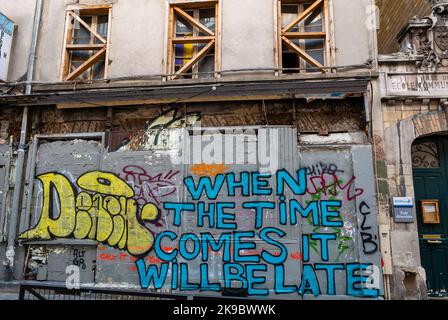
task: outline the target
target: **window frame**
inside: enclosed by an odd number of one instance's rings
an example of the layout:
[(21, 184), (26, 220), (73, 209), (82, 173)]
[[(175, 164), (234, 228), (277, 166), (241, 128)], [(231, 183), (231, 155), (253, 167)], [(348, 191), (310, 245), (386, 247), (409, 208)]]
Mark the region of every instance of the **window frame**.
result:
[[(111, 3), (102, 5), (70, 5), (66, 7), (64, 36), (63, 43), (63, 48), (60, 71), (60, 81), (76, 81), (85, 72), (93, 67), (97, 61), (104, 57), (104, 74), (102, 79), (107, 79), (109, 71), (109, 63), (110, 41), (111, 33), (112, 7)], [(82, 24), (86, 30), (90, 32), (91, 40), (98, 39), (100, 43), (78, 44), (73, 44), (73, 35), (74, 31), (72, 21)], [(82, 16), (100, 16), (102, 15), (107, 16), (107, 35), (105, 39), (94, 29), (82, 19)], [(91, 56), (78, 67), (71, 71), (71, 51), (82, 51), (91, 52)], [(100, 80), (98, 79), (88, 79), (87, 81)]]
[[(307, 1), (293, 0), (276, 0), (276, 4), (275, 9), (276, 13), (275, 36), (275, 55), (276, 75), (283, 75), (283, 47), (287, 47), (299, 56), (301, 70), (290, 72), (294, 74), (324, 73), (327, 73), (331, 67), (332, 63), (330, 19), (330, 0), (310, 0), (311, 5), (301, 13), (298, 12), (296, 17), (285, 27), (282, 26), (283, 16), (282, 5), (293, 4), (297, 5), (307, 3)], [(308, 32), (304, 31), (298, 32), (289, 31), (295, 26), (306, 19), (318, 8), (322, 8), (323, 32)], [(312, 39), (323, 39), (324, 43), (323, 47), (324, 53), (324, 63), (323, 65), (306, 53), (305, 49), (298, 46), (291, 40), (298, 40)], [(307, 63), (317, 70), (313, 71), (302, 70), (302, 64)]]
[[(221, 69), (220, 39), (221, 35), (220, 18), (220, 0), (209, 0), (205, 1), (198, 1), (178, 2), (174, 1), (169, 3), (168, 26), (167, 52), (166, 67), (166, 80), (174, 80), (179, 79), (182, 75), (191, 74), (193, 79), (197, 79), (199, 77), (197, 68), (199, 63), (204, 58), (214, 49), (214, 66), (213, 77), (219, 78)], [(206, 44), (202, 49), (193, 53), (193, 57), (178, 70), (175, 70), (176, 65), (175, 60), (175, 44)], [(207, 34), (205, 36), (195, 35), (191, 37), (176, 37), (176, 29), (177, 15), (191, 24), (193, 31), (200, 32)], [(200, 22), (198, 11), (207, 8), (214, 8), (214, 30), (210, 30)], [(196, 12), (192, 16), (186, 12), (191, 11)], [(191, 69), (193, 69), (191, 73), (186, 72)]]

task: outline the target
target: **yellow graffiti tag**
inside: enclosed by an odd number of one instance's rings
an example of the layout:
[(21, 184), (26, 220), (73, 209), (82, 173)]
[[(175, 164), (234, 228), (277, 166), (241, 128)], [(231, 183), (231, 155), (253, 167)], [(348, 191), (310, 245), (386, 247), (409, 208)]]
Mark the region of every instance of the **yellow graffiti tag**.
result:
[[(37, 177), (43, 187), (43, 203), (39, 222), (35, 227), (19, 235), (19, 239), (32, 239), (49, 240), (54, 237), (59, 238), (91, 239), (110, 246), (128, 251), (131, 255), (138, 256), (144, 255), (151, 250), (154, 240), (154, 234), (143, 225), (143, 221), (156, 221), (159, 217), (159, 211), (156, 205), (149, 203), (145, 204), (140, 213), (140, 221), (137, 215), (138, 211), (137, 202), (133, 199), (134, 195), (133, 189), (127, 185), (125, 181), (110, 173), (97, 171), (84, 174), (77, 181), (77, 186), (84, 190), (77, 193), (67, 178), (61, 174), (55, 173), (44, 174)], [(54, 203), (57, 199), (59, 204), (59, 214), (55, 213)]]

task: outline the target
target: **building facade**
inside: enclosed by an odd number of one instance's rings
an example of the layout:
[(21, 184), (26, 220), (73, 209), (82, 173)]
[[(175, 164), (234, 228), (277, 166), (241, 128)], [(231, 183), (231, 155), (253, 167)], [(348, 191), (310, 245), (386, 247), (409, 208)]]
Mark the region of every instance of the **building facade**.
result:
[(446, 136), (447, 126), (446, 109), (448, 93), (447, 73), (448, 61), (448, 2), (441, 0), (431, 0), (432, 14), (413, 18), (397, 37), (401, 50), (393, 54), (379, 56), (379, 70), (377, 102), (373, 109), (375, 152), (379, 190), (379, 219), (380, 231), (390, 234), (390, 246), (385, 242), (381, 250), (390, 252), (393, 268), (391, 274), (385, 278), (390, 283), (391, 295), (396, 299), (423, 299), (427, 297), (446, 297), (448, 282), (447, 261), (448, 253), (446, 245), (447, 232), (446, 193)]
[(0, 84), (1, 160), (1, 278), (53, 284), (141, 290), (194, 295), (225, 295), (233, 291), (255, 298), (276, 297), (291, 299), (388, 299), (382, 275), (392, 274), (391, 260), (382, 260), (382, 236), (377, 225), (378, 207), (372, 114), (378, 72), (373, 0), (206, 0), (103, 0), (24, 0), (0, 2), (0, 12), (15, 23), (7, 80)]

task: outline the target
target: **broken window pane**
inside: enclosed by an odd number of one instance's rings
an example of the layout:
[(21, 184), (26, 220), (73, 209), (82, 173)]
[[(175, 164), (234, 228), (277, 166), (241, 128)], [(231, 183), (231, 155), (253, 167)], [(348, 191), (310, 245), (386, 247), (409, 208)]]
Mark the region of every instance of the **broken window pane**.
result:
[(213, 50), (201, 60), (199, 61), (198, 66), (199, 78), (203, 78), (212, 77), (214, 73), (215, 68), (214, 51), (215, 50)]
[(193, 28), (190, 23), (187, 22), (184, 18), (180, 17), (178, 17), (178, 19), (176, 21), (176, 36), (180, 37), (181, 36), (192, 36), (193, 34)]
[[(288, 4), (286, 5), (282, 5), (282, 28), (284, 28), (290, 24), (297, 17), (299, 10), (299, 8), (297, 4)], [(298, 32), (298, 26), (296, 25), (289, 31), (294, 32)]]
[[(91, 38), (90, 31), (86, 28), (80, 23), (76, 20), (74, 21), (73, 32), (73, 37), (72, 44), (89, 44), (91, 40)], [(81, 19), (85, 22), (90, 26), (92, 22), (92, 21), (91, 17), (81, 16)]]
[(99, 17), (98, 15), (97, 28), (97, 33), (101, 35), (105, 40), (107, 40), (108, 26), (108, 15), (100, 15)]
[[(200, 9), (199, 12), (199, 19), (200, 23), (204, 25), (206, 27), (213, 32), (214, 32), (215, 26), (215, 10), (211, 8), (207, 8), (209, 9)], [(206, 36), (207, 34), (201, 32), (200, 35), (202, 36)]]
[[(306, 32), (322, 32), (323, 30), (323, 26), (322, 9), (321, 7), (317, 7), (303, 22), (304, 30)], [(311, 4), (311, 3), (304, 6), (304, 10), (306, 10)]]
[(96, 62), (92, 68), (92, 73), (91, 78), (95, 80), (102, 79), (104, 79), (105, 65), (105, 61), (103, 60), (99, 60), (101, 61)]

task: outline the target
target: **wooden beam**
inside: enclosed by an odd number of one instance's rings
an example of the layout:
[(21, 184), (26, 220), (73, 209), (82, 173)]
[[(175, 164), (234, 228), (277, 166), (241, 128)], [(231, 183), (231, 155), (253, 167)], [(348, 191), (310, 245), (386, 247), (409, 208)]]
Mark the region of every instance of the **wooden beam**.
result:
[(178, 7), (174, 6), (173, 7), (175, 12), (179, 15), (185, 19), (195, 27), (203, 32), (204, 32), (211, 36), (214, 36), (214, 33), (209, 29), (198, 21), (192, 17), (187, 13)]
[[(279, 24), (281, 24), (281, 18), (278, 11), (280, 0), (275, 0), (275, 3), (273, 12), (274, 18), (275, 16), (274, 23), (274, 64), (275, 68), (278, 69), (280, 65), (279, 56), (279, 35), (281, 31), (279, 28)], [(274, 75), (278, 76), (279, 75), (278, 71), (276, 70)]]
[(198, 43), (206, 43), (212, 40), (214, 40), (214, 37), (212, 36), (198, 36), (194, 37), (183, 37), (173, 38), (172, 41), (175, 44), (179, 44)]
[(69, 62), (70, 58), (69, 53), (67, 50), (67, 46), (71, 41), (72, 35), (71, 20), (69, 12), (67, 12), (66, 15), (66, 23), (64, 35), (64, 44), (61, 62), (60, 76), (60, 80), (63, 80), (68, 73), (69, 73)]
[(287, 38), (283, 36), (282, 38), (285, 43), (294, 51), (306, 61), (312, 65), (320, 69), (321, 69), (322, 72), (326, 72), (323, 67), (319, 62), (309, 55), (303, 50), (293, 42)]
[(107, 13), (108, 9), (112, 8), (112, 4), (96, 5), (85, 5), (78, 4), (74, 5), (68, 5), (66, 9), (68, 11), (83, 11), (83, 13), (90, 14), (94, 14)]
[(285, 32), (283, 35), (289, 39), (325, 39), (326, 37), (326, 32)]
[(66, 49), (70, 51), (75, 50), (99, 50), (105, 47), (105, 45), (103, 44), (67, 44), (66, 47)]
[(166, 66), (166, 74), (168, 75), (167, 80), (169, 80), (172, 73), (174, 73), (174, 43), (173, 45), (172, 40), (174, 37), (174, 26), (175, 20), (174, 22), (175, 17), (174, 8), (173, 6), (170, 6), (169, 15), (169, 20), (168, 41), (168, 54), (167, 52), (168, 57)]
[(278, 22), (277, 31), (278, 59), (278, 66), (279, 70), (277, 75), (282, 75), (283, 71), (281, 69), (283, 65), (283, 42), (281, 38), (282, 32), (282, 0), (278, 0), (277, 14)]
[(191, 60), (179, 69), (173, 77), (173, 79), (175, 79), (188, 70), (195, 64), (213, 48), (215, 44), (215, 40), (212, 40), (202, 49), (195, 55), (193, 56)]
[[(125, 100), (102, 101), (86, 102), (69, 102), (56, 104), (57, 109), (63, 109), (96, 108), (99, 106), (104, 106), (117, 107), (130, 106), (134, 107), (140, 105), (163, 104), (169, 104), (173, 102), (173, 98), (169, 97), (161, 99), (147, 99)], [(241, 101), (264, 100), (268, 100), (291, 99), (291, 93), (286, 94), (254, 95), (247, 96), (235, 95), (210, 96), (204, 95), (187, 99), (182, 99), (183, 102), (205, 102), (228, 101)]]
[(74, 80), (79, 76), (81, 75), (87, 70), (95, 63), (106, 54), (107, 50), (105, 46), (104, 48), (100, 50), (88, 59), (75, 70), (67, 76), (64, 80), (65, 81)]
[(178, 1), (170, 1), (172, 5), (174, 5), (183, 9), (189, 9), (208, 8), (213, 8), (215, 4), (219, 2), (219, 0), (207, 1), (198, 1), (186, 0), (180, 1), (176, 0)]
[(77, 15), (73, 12), (69, 12), (71, 16), (72, 16), (80, 23), (90, 32), (104, 44), (106, 44), (106, 40), (100, 35), (97, 32), (90, 28), (90, 26), (83, 20)]
[(104, 74), (104, 78), (107, 79), (109, 74), (109, 59), (110, 51), (111, 37), (111, 33), (112, 27), (111, 29), (112, 15), (112, 7), (110, 7), (108, 11), (108, 20), (107, 29), (108, 27), (107, 34), (107, 41), (106, 48), (105, 61)]
[(325, 41), (325, 64), (328, 66), (333, 66), (334, 64), (333, 60), (332, 59), (331, 47), (330, 38), (330, 19), (329, 10), (330, 12), (329, 4), (328, 0), (324, 0), (323, 18), (324, 20), (324, 30), (326, 34)]
[(214, 76), (217, 78), (221, 78), (221, 22), (220, 15), (221, 17), (219, 4), (218, 0), (215, 4), (215, 49), (214, 64), (215, 72)]
[(303, 20), (310, 14), (319, 6), (322, 4), (323, 0), (318, 0), (315, 2), (309, 7), (304, 11), (295, 19), (287, 26), (281, 31), (284, 33), (285, 33), (291, 30), (295, 25), (299, 23)]

